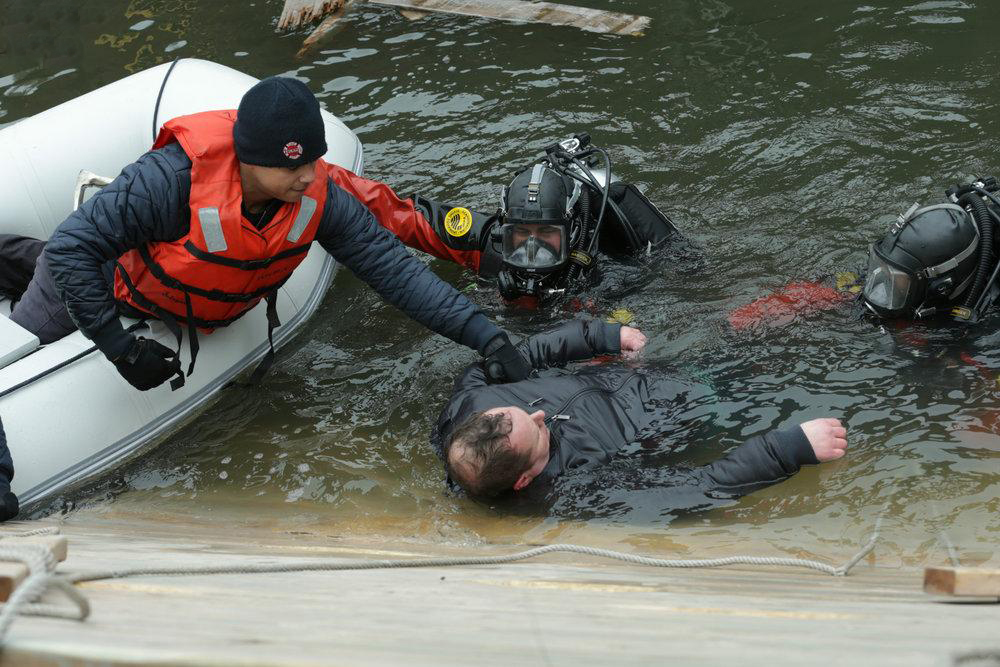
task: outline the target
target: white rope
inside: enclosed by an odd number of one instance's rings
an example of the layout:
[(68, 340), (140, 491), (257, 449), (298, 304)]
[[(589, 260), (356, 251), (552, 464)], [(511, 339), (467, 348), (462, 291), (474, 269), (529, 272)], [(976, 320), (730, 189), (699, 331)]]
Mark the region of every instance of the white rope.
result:
[(11, 538), (15, 538), (35, 536), (44, 535), (59, 534), (60, 529), (56, 527), (47, 527), (18, 532), (4, 532), (0, 533), (0, 540)]
[[(43, 544), (17, 544), (16, 538), (59, 533), (58, 528), (46, 528), (16, 533), (3, 534), (0, 543), (0, 561), (21, 562), (27, 566), (29, 573), (25, 580), (18, 585), (0, 612), (0, 642), (18, 614), (25, 614), (83, 620), (89, 615), (89, 603), (71, 584), (55, 573), (57, 561), (51, 550)], [(37, 604), (37, 600), (51, 588), (60, 589), (76, 606), (71, 609), (49, 604)]]
[[(73, 585), (81, 582), (149, 575), (174, 575), (247, 574), (316, 571), (339, 571), (508, 564), (550, 553), (563, 552), (617, 560), (632, 564), (654, 567), (681, 568), (717, 567), (737, 564), (760, 566), (799, 567), (816, 570), (834, 576), (846, 576), (852, 568), (874, 549), (882, 525), (879, 517), (871, 537), (864, 547), (844, 565), (837, 567), (814, 560), (770, 557), (738, 556), (710, 559), (662, 559), (579, 545), (559, 544), (538, 547), (508, 555), (379, 560), (359, 560), (319, 559), (297, 564), (257, 563), (186, 567), (146, 567), (65, 574), (55, 574), (55, 558), (49, 550), (41, 545), (0, 546), (0, 560), (16, 560), (28, 564), (31, 574), (15, 591), (0, 613), (0, 644), (16, 614), (33, 615), (81, 620), (88, 618), (90, 610), (88, 601)], [(49, 589), (59, 589), (75, 604), (74, 609), (36, 602)], [(58, 529), (42, 529), (19, 535), (58, 533)]]
[(739, 564), (763, 566), (799, 567), (817, 570), (833, 576), (844, 576), (865, 556), (873, 550), (879, 533), (880, 520), (869, 542), (850, 561), (839, 567), (813, 560), (769, 557), (735, 556), (712, 559), (660, 559), (597, 548), (570, 544), (547, 545), (512, 554), (495, 556), (447, 557), (414, 559), (366, 560), (317, 559), (306, 563), (290, 564), (259, 563), (186, 567), (145, 567), (128, 569), (85, 572), (67, 575), (67, 580), (74, 583), (107, 579), (147, 575), (171, 576), (176, 575), (243, 574), (309, 571), (333, 571), (507, 564), (533, 558), (547, 553), (564, 552), (618, 560), (633, 564), (655, 567), (680, 568), (716, 567)]

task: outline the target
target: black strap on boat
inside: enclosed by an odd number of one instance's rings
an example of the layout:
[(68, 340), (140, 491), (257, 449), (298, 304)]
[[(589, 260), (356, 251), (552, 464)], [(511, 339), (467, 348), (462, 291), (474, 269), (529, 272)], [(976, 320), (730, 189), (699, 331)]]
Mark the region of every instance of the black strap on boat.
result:
[[(6, 397), (27, 386), (89, 355), (98, 350), (98, 346), (94, 345), (89, 348), (58, 364), (1, 392), (0, 393), (0, 398)], [(127, 328), (126, 332), (131, 333), (147, 325), (146, 320), (141, 320)]]
[(249, 380), (250, 385), (258, 384), (273, 364), (275, 356), (273, 333), (274, 329), (281, 325), (277, 310), (277, 292), (276, 290), (265, 298), (267, 306), (267, 320), (268, 328), (267, 332), (269, 345), (269, 350), (265, 355), (261, 362), (252, 374)]
[(190, 357), (190, 361), (188, 369), (187, 376), (191, 375), (193, 371), (200, 347), (197, 332), (197, 328), (194, 323), (195, 319), (190, 294), (188, 291), (184, 291), (188, 330)]
[(162, 81), (155, 104), (154, 109), (152, 123), (153, 121), (153, 142), (155, 142), (159, 133), (159, 129), (157, 121), (159, 109), (165, 87), (168, 80), (174, 68), (181, 58), (177, 56), (168, 69)]

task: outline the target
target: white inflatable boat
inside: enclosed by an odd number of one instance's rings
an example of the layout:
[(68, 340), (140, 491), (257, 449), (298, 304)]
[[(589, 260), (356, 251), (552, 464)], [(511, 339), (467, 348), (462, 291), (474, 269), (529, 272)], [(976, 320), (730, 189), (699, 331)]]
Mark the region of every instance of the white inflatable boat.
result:
[[(197, 368), (184, 387), (172, 392), (168, 385), (142, 393), (128, 385), (99, 351), (59, 367), (93, 346), (79, 331), (50, 345), (39, 346), (36, 338), (9, 320), (10, 304), (0, 301), (0, 412), (15, 465), (13, 489), (25, 507), (97, 475), (154, 445), (206, 406), (221, 387), (260, 360), (268, 350), (266, 315), (264, 302), (233, 324), (201, 337)], [(154, 129), (170, 118), (205, 110), (236, 108), (242, 95), (258, 80), (232, 69), (206, 61), (180, 60), (171, 68), (165, 64), (136, 74), (0, 130), (0, 232), (46, 239), (72, 210), (81, 170), (112, 177), (152, 146)], [(330, 284), (336, 264), (318, 243), (280, 291), (277, 307), (282, 324), (275, 332), (276, 346), (288, 341), (315, 311)], [(359, 173), (362, 167), (362, 146), (352, 131), (325, 111), (328, 152), (324, 159)], [(160, 322), (138, 332), (174, 348), (177, 342)], [(187, 365), (188, 345), (182, 345), (183, 365)], [(127, 327), (136, 322), (122, 319)]]

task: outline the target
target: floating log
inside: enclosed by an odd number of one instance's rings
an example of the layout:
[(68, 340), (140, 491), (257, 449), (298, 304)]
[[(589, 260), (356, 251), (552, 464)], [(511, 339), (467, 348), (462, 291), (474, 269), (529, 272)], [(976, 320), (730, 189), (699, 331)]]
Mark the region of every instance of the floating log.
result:
[(1000, 599), (1000, 570), (994, 569), (938, 567), (927, 567), (924, 573), (924, 590), (928, 593), (945, 595), (987, 597)]
[(295, 30), (306, 24), (332, 13), (342, 12), (349, 0), (285, 0), (282, 13), (279, 19), (277, 27), (277, 31)]
[(429, 12), (426, 12), (414, 10), (400, 9), (399, 12), (403, 17), (411, 21), (419, 20), (428, 16)]
[[(407, 18), (413, 19), (429, 12), (437, 12), (514, 22), (530, 22), (569, 26), (592, 32), (638, 36), (650, 25), (649, 17), (548, 2), (537, 2), (522, 0), (367, 0), (372, 4), (395, 7)], [(306, 49), (328, 32), (342, 15), (352, 0), (286, 0), (277, 27), (278, 31), (294, 30), (325, 16), (324, 22), (307, 38)]]
[(649, 17), (547, 2), (531, 2), (523, 0), (367, 0), (372, 4), (395, 7), (404, 10), (447, 13), (514, 22), (534, 22), (570, 26), (593, 32), (638, 36), (649, 26)]

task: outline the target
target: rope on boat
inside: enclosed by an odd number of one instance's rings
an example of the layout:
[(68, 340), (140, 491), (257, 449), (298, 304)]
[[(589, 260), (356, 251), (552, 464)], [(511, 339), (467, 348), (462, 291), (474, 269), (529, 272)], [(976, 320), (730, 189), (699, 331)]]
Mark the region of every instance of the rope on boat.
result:
[[(790, 558), (739, 556), (709, 559), (661, 559), (598, 548), (569, 544), (546, 545), (507, 555), (378, 560), (363, 560), (319, 559), (304, 563), (290, 564), (259, 563), (188, 567), (148, 567), (63, 574), (55, 572), (56, 561), (51, 552), (42, 545), (6, 545), (7, 538), (59, 533), (59, 528), (47, 528), (0, 536), (0, 561), (24, 562), (31, 572), (0, 610), (0, 644), (17, 614), (84, 620), (90, 615), (89, 602), (73, 585), (81, 582), (149, 575), (193, 575), (282, 573), (312, 571), (340, 571), (484, 565), (498, 565), (527, 560), (544, 554), (562, 552), (617, 560), (636, 565), (673, 568), (706, 568), (740, 564), (745, 565), (809, 568), (834, 576), (846, 576), (852, 568), (874, 549), (880, 533), (882, 518), (878, 518), (871, 537), (862, 549), (846, 563), (838, 567), (814, 560)], [(36, 602), (44, 593), (52, 589), (60, 591), (74, 604), (74, 608)]]

